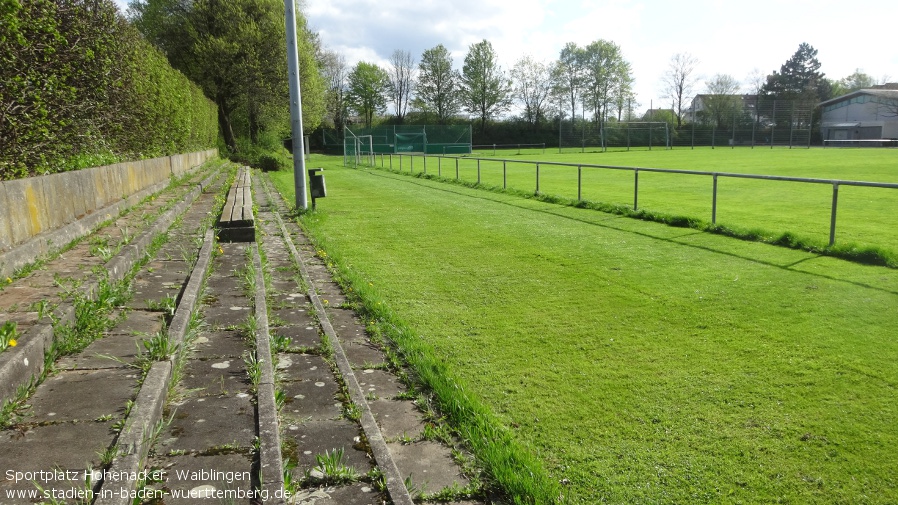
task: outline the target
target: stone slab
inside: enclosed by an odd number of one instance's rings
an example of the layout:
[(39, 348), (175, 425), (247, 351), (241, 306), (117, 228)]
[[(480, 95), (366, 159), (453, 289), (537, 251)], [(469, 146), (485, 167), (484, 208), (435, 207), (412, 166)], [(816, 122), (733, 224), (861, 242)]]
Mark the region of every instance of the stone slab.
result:
[(131, 334), (114, 334), (94, 341), (90, 344), (79, 354), (62, 358), (58, 360), (56, 365), (59, 370), (82, 370), (112, 368), (126, 368), (134, 361), (138, 354), (138, 349), (143, 349), (140, 343), (141, 337)]
[(284, 418), (284, 426), (288, 428), (292, 426), (297, 426), (309, 421), (320, 421), (339, 418), (342, 414), (343, 409), (340, 401), (337, 397), (340, 388), (332, 377), (326, 380), (303, 380), (280, 383), (280, 389), (286, 394), (286, 401), (284, 406), (281, 410), (281, 414)]
[(353, 342), (360, 343), (368, 341), (364, 326), (359, 318), (354, 311), (346, 309), (329, 309), (327, 312), (332, 325), (339, 336), (342, 342)]
[(239, 331), (233, 330), (221, 330), (219, 331), (210, 331), (200, 333), (194, 342), (194, 350), (193, 357), (197, 359), (208, 360), (212, 359), (217, 360), (220, 358), (231, 358), (234, 360), (241, 360), (244, 352), (249, 350), (248, 345)]
[(293, 470), (295, 479), (301, 478), (306, 470), (312, 469), (316, 464), (316, 455), (323, 455), (342, 448), (344, 452), (342, 463), (353, 468), (359, 473), (363, 474), (368, 472), (372, 466), (372, 462), (365, 450), (360, 450), (358, 440), (362, 429), (357, 424), (346, 419), (336, 420), (307, 422), (300, 426), (298, 430), (286, 430), (282, 438), (288, 440), (286, 445), (289, 454), (284, 454), (297, 462), (297, 467)]
[(242, 357), (235, 358), (199, 359), (191, 359), (185, 367), (180, 386), (187, 390), (196, 390), (198, 396), (219, 395), (229, 395), (248, 391), (250, 387)]
[(348, 360), (354, 367), (376, 366), (380, 366), (385, 363), (384, 354), (378, 349), (373, 347), (371, 344), (351, 342), (343, 342), (343, 348)]
[(308, 347), (315, 348), (319, 346), (321, 342), (321, 338), (318, 328), (311, 324), (304, 326), (293, 325), (274, 327), (269, 329), (269, 334), (289, 338), (291, 342), (291, 347), (296, 348), (303, 348)]
[(389, 502), (387, 497), (378, 492), (367, 483), (358, 483), (350, 485), (335, 487), (327, 487), (302, 490), (291, 498), (290, 503), (294, 505), (381, 505)]
[(28, 420), (37, 422), (50, 421), (92, 420), (109, 415), (119, 417), (124, 414), (126, 402), (136, 396), (137, 375), (138, 371), (127, 369), (107, 369), (102, 370), (86, 370), (64, 371), (46, 379), (30, 400), (31, 414)]
[(461, 487), (467, 486), (469, 482), (467, 478), (462, 475), (452, 458), (450, 449), (437, 443), (426, 441), (405, 445), (393, 442), (387, 444), (395, 462), (403, 478), (411, 477), (413, 483), (427, 493), (435, 493), (456, 483)]
[[(169, 505), (207, 503), (250, 503), (249, 499), (237, 499), (252, 494), (252, 456), (248, 454), (233, 453), (216, 455), (181, 455), (157, 457), (151, 461), (153, 467), (164, 471), (164, 481), (149, 486), (158, 493), (162, 493), (160, 502)], [(227, 499), (228, 493), (233, 497)]]
[(181, 450), (200, 452), (231, 444), (244, 448), (251, 448), (255, 433), (255, 410), (249, 394), (243, 392), (224, 396), (190, 398), (173, 407), (174, 413), (171, 424), (161, 437), (162, 451)]
[(378, 369), (363, 369), (356, 372), (356, 377), (362, 390), (367, 395), (372, 394), (381, 399), (392, 399), (397, 395), (407, 390), (407, 389), (397, 377), (391, 373)]
[(75, 480), (61, 479), (47, 479), (37, 482), (47, 489), (54, 488), (60, 490), (83, 487), (83, 477), (85, 469), (98, 467), (100, 462), (98, 453), (102, 453), (114, 440), (111, 421), (105, 422), (90, 422), (68, 423), (34, 427), (24, 432), (10, 430), (0, 433), (0, 454), (7, 463), (0, 478), (0, 492), (3, 497), (2, 503), (34, 503), (34, 501), (25, 500), (19, 501), (9, 500), (4, 491), (12, 489), (35, 489), (30, 482), (16, 482), (7, 479), (6, 471), (51, 471), (55, 469), (77, 472), (79, 478)]
[(384, 400), (368, 401), (370, 407), (385, 439), (395, 441), (400, 437), (416, 438), (423, 432), (424, 424), (423, 416), (413, 402), (408, 401)]
[(117, 334), (121, 334), (132, 335), (136, 334), (145, 335), (152, 335), (163, 329), (163, 315), (159, 312), (140, 310), (131, 310), (127, 312), (125, 320), (117, 324), (113, 329), (108, 332), (110, 335)]
[(295, 325), (303, 327), (308, 326), (313, 326), (312, 317), (305, 308), (297, 307), (298, 308), (271, 309), (269, 318), (274, 324), (281, 325)]
[(239, 325), (243, 324), (252, 313), (252, 311), (248, 300), (243, 299), (242, 304), (225, 307), (207, 307), (202, 310), (203, 319), (208, 324), (214, 328), (220, 329)]

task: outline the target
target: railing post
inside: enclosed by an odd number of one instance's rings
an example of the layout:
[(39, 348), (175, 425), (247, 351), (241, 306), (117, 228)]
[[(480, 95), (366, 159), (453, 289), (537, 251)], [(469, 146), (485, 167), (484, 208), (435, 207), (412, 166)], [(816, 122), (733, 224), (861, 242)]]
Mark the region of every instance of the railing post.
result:
[(389, 165), (390, 170), (393, 170), (393, 155), (394, 154), (390, 153), (390, 158), (389, 156), (390, 163), (390, 167)]
[(633, 209), (634, 211), (638, 210), (638, 175), (639, 171), (637, 167), (634, 171), (634, 200)]
[(835, 234), (836, 226), (837, 214), (838, 192), (839, 186), (838, 182), (833, 182), (833, 194), (832, 201), (831, 220), (830, 233), (829, 246), (833, 246), (835, 242)]
[(455, 158), (455, 164), (456, 180), (460, 179), (459, 178), (459, 159), (457, 158)]
[(582, 166), (580, 165), (579, 164), (577, 168), (578, 172), (578, 180), (577, 199), (578, 201), (582, 201)]
[(536, 193), (539, 194), (540, 190), (540, 164), (536, 162)]
[(718, 174), (714, 173), (713, 176), (713, 187), (712, 210), (712, 224), (716, 224), (717, 202)]
[(507, 189), (507, 163), (504, 159), (503, 162), (503, 189)]
[(477, 162), (477, 184), (479, 185), (481, 182), (481, 161), (478, 157)]
[(441, 163), (442, 157), (438, 157), (438, 176), (441, 177)]
[(426, 159), (426, 154), (424, 154), (423, 157), (423, 172), (426, 176), (427, 172)]

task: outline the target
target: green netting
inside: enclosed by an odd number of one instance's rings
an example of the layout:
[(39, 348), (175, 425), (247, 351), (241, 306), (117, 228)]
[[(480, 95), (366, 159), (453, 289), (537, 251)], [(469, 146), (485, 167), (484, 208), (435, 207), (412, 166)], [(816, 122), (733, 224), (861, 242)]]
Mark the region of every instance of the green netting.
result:
[(373, 141), (372, 151), (376, 153), (396, 153), (423, 152), (429, 154), (469, 154), (471, 150), (471, 125), (394, 125), (369, 128), (352, 127), (346, 127), (345, 137), (359, 137), (371, 134)]

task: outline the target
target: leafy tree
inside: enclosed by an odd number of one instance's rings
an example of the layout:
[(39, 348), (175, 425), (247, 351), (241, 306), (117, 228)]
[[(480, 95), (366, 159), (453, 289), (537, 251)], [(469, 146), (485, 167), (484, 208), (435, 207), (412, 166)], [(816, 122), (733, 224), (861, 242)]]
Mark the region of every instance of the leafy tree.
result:
[(441, 44), (424, 51), (418, 67), (419, 74), (415, 90), (417, 95), (413, 102), (413, 106), (423, 112), (435, 114), (439, 124), (444, 124), (460, 110), (460, 95), (461, 77), (459, 73), (452, 69), (452, 61), (448, 49)]
[(385, 70), (373, 63), (359, 62), (348, 75), (348, 84), (347, 99), (352, 108), (362, 117), (366, 128), (371, 128), (375, 115), (383, 114), (386, 110), (387, 98), (390, 87), (389, 76)]
[(415, 62), (410, 52), (403, 50), (395, 50), (390, 59), (389, 73), (391, 101), (394, 103), (396, 119), (401, 124), (406, 116), (415, 79)]
[(511, 104), (510, 96), (512, 87), (510, 80), (506, 78), (501, 68), (498, 64), (497, 55), (489, 41), (485, 40), (470, 46), (464, 62), (462, 73), (462, 89), (466, 110), (480, 117), (480, 132), (484, 131), (487, 120), (506, 110)]
[(713, 122), (717, 128), (726, 129), (731, 125), (733, 118), (742, 110), (741, 97), (737, 94), (741, 85), (733, 76), (725, 74), (716, 74), (712, 79), (706, 82), (707, 94), (704, 98), (704, 110), (706, 118)]
[(671, 99), (673, 109), (676, 116), (676, 127), (682, 126), (683, 115), (687, 100), (693, 93), (695, 84), (697, 80), (694, 74), (699, 61), (689, 53), (677, 53), (672, 57), (667, 70), (663, 76), (662, 80), (666, 97)]
[(876, 80), (871, 76), (863, 72), (859, 69), (856, 69), (854, 73), (838, 81), (834, 87), (834, 91), (838, 90), (835, 94), (836, 96), (849, 93), (863, 89), (867, 89), (871, 88), (877, 84)]
[(763, 95), (778, 99), (786, 99), (818, 102), (830, 98), (831, 92), (831, 87), (824, 74), (819, 71), (821, 64), (817, 58), (818, 51), (806, 43), (801, 43), (798, 49), (781, 67), (779, 72), (775, 71), (767, 77), (767, 81), (761, 90)]
[(529, 56), (524, 56), (512, 67), (511, 74), (514, 85), (514, 92), (524, 107), (524, 118), (532, 127), (537, 127), (546, 114), (552, 90), (552, 77), (550, 67), (544, 63), (535, 60)]
[[(218, 106), (219, 124), (226, 143), (230, 149), (237, 150), (235, 130), (256, 141), (260, 131), (287, 127), (289, 123), (289, 100), (283, 3), (278, 0), (134, 0), (129, 6), (129, 13), (134, 23), (150, 41), (162, 49), (174, 66), (200, 85)], [(324, 114), (324, 88), (315, 57), (315, 39), (306, 27), (304, 16), (297, 15), (297, 26), (304, 126), (308, 129), (316, 128)]]
[(554, 66), (553, 72), (557, 95), (565, 97), (565, 101), (570, 104), (571, 116), (572, 119), (576, 117), (576, 107), (579, 102), (581, 92), (584, 82), (585, 51), (574, 43), (569, 41), (561, 51), (559, 57)]
[(586, 46), (583, 53), (584, 58), (583, 63), (584, 72), (583, 87), (583, 94), (584, 104), (588, 104), (593, 113), (594, 121), (602, 121), (607, 119), (609, 107), (616, 104), (616, 98), (624, 86), (628, 86), (631, 81), (630, 74), (630, 64), (624, 60), (619, 46), (613, 42), (602, 40), (597, 40)]

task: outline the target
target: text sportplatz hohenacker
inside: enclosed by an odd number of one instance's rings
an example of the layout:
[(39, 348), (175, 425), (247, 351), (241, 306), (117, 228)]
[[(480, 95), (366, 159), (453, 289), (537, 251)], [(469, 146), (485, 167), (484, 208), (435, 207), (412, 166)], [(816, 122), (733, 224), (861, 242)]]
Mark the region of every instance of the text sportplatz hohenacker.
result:
[[(123, 482), (127, 481), (138, 482), (157, 482), (166, 479), (167, 471), (157, 469), (150, 471), (122, 472), (89, 469), (81, 471), (68, 470), (6, 471), (6, 480), (17, 482), (41, 482), (45, 483), (81, 481), (88, 482)], [(236, 481), (250, 481), (250, 471), (241, 472), (210, 470), (198, 470), (194, 471), (175, 471), (177, 480), (226, 482), (230, 484)]]

